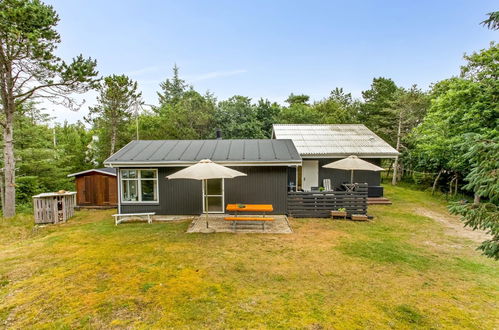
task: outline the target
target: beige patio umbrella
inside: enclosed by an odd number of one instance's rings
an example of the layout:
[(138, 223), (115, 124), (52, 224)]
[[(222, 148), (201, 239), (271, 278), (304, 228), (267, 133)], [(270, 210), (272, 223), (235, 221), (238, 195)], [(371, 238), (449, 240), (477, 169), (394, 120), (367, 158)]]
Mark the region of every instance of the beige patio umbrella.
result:
[(322, 167), (327, 168), (346, 170), (351, 170), (351, 183), (353, 183), (353, 176), (354, 170), (378, 171), (383, 171), (384, 169), (378, 166), (363, 160), (354, 155), (349, 156), (349, 157), (327, 164)]
[[(209, 179), (219, 179), (234, 178), (240, 176), (246, 176), (246, 174), (226, 167), (215, 163), (208, 159), (204, 159), (193, 165), (172, 174), (167, 176), (166, 178), (171, 179), (188, 179), (203, 180), (203, 186), (205, 185), (205, 181)], [(205, 203), (208, 203), (208, 198), (206, 199)], [(206, 210), (208, 210), (208, 204), (206, 205)], [(206, 221), (207, 228), (208, 228), (208, 221)], [(208, 216), (206, 211), (206, 220)]]

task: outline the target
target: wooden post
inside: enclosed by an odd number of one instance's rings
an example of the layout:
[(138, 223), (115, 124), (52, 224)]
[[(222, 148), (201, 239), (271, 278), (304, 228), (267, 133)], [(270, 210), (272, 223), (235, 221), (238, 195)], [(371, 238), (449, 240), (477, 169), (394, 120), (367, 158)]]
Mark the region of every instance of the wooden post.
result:
[[(400, 111), (399, 116), (398, 128), (397, 135), (396, 149), (399, 153), (400, 148), (401, 138), (402, 118), (402, 111)], [(397, 184), (398, 168), (398, 162), (399, 158), (398, 155), (395, 159), (394, 163), (392, 181), (392, 185), (396, 185)]]

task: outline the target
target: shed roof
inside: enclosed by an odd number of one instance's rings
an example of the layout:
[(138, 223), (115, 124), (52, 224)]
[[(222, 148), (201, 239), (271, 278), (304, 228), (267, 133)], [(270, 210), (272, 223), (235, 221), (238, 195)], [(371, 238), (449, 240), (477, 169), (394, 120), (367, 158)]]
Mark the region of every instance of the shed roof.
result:
[(67, 192), (60, 193), (56, 192), (50, 193), (41, 193), (37, 195), (33, 196), (33, 198), (37, 198), (52, 197), (68, 196), (78, 194), (75, 192), (65, 191)]
[(69, 174), (68, 177), (70, 177), (82, 175), (89, 173), (94, 172), (105, 174), (113, 176), (116, 176), (116, 169), (112, 168), (100, 168), (96, 169), (91, 169), (75, 173)]
[(343, 157), (354, 155), (365, 158), (391, 158), (396, 157), (399, 153), (386, 142), (362, 124), (338, 124), (334, 125), (296, 124), (273, 124), (273, 137), (279, 139), (292, 139), (300, 155), (304, 157), (308, 156), (317, 158), (336, 157)]
[(301, 158), (292, 141), (288, 139), (242, 139), (238, 140), (134, 140), (111, 156), (103, 163), (107, 166), (125, 166), (130, 165), (187, 166), (204, 159), (209, 159), (218, 163), (236, 165), (256, 164), (285, 165), (301, 165)]

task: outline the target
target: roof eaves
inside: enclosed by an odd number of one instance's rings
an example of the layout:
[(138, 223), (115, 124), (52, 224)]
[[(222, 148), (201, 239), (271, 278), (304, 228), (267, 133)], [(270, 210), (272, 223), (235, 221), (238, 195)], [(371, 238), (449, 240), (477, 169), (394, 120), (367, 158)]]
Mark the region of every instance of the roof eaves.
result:
[[(106, 166), (111, 167), (128, 167), (126, 166), (137, 167), (141, 166), (144, 167), (150, 167), (159, 166), (174, 167), (189, 166), (197, 163), (197, 161), (158, 161), (154, 162), (146, 161), (138, 162), (140, 161), (120, 161), (118, 162), (111, 162), (105, 163)], [(266, 166), (272, 166), (270, 165), (278, 166), (301, 165), (302, 161), (301, 159), (295, 159), (291, 160), (287, 160), (265, 161), (235, 161), (231, 160), (219, 161), (213, 161), (219, 164), (227, 165), (228, 166), (232, 165), (237, 166), (255, 165)]]

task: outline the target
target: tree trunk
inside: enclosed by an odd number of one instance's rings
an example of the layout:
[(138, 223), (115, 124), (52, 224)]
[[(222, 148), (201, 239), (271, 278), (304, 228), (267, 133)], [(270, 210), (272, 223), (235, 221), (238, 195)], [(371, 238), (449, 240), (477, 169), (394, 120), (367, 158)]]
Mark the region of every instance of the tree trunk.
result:
[(451, 180), (449, 184), (449, 196), (453, 194), (453, 184), (456, 178), (456, 176), (454, 176)]
[(0, 71), (0, 84), (1, 98), (3, 110), (4, 120), (2, 124), (3, 128), (3, 140), (4, 144), (3, 148), (4, 164), (4, 194), (3, 198), (4, 206), (2, 210), (3, 212), (3, 217), (8, 218), (14, 217), (16, 212), (15, 197), (15, 163), (13, 139), (13, 133), (14, 115), (16, 108), (14, 93), (14, 83), (12, 71), (12, 62), (8, 61), (5, 61), (6, 57), (3, 46), (1, 45), (0, 50), (3, 61)]
[(475, 193), (474, 198), (474, 202), (472, 203), (476, 204), (479, 204), (480, 202), (480, 195), (479, 195)]
[[(396, 149), (399, 153), (400, 147), (401, 138), (402, 118), (402, 111), (400, 111), (398, 124), (397, 137)], [(396, 185), (397, 183), (398, 173), (399, 167), (398, 162), (399, 158), (398, 155), (395, 159), (394, 163), (392, 181), (392, 185)]]
[(443, 171), (443, 169), (441, 169), (437, 175), (437, 176), (434, 181), (432, 188), (432, 195), (433, 195), (437, 184), (440, 177)]
[(115, 125), (113, 125), (113, 127), (111, 129), (111, 139), (110, 144), (111, 142), (110, 151), (110, 155), (114, 154), (115, 150), (116, 143), (116, 139), (117, 131)]
[(397, 183), (398, 167), (398, 155), (395, 159), (393, 167), (393, 173), (392, 180), (391, 184), (394, 185), (398, 184)]
[(5, 209), (4, 196), (4, 179), (3, 175), (0, 175), (0, 193), (1, 207), (3, 211)]
[[(13, 111), (9, 111), (9, 109), (4, 109), (6, 114), (4, 131), (3, 132), (4, 146), (3, 150), (4, 158), (4, 191), (5, 191), (3, 215), (6, 218), (10, 218), (14, 217), (16, 212), (15, 205), (15, 163), (13, 139)], [(14, 104), (9, 105), (14, 107)]]

